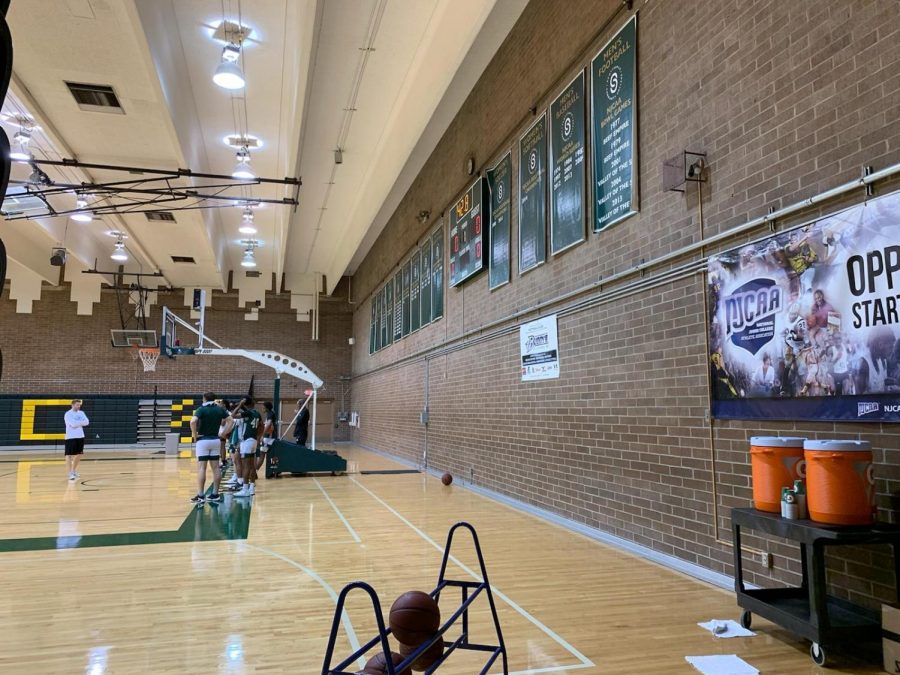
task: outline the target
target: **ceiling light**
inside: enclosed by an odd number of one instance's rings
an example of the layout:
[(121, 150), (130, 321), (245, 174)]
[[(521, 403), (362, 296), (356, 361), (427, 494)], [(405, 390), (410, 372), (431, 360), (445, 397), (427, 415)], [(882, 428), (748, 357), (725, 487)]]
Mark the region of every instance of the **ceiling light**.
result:
[(28, 149), (26, 144), (20, 144), (18, 150), (11, 151), (9, 156), (11, 160), (22, 163), (28, 163), (33, 160), (33, 155)]
[(257, 264), (255, 260), (255, 256), (252, 248), (247, 248), (244, 252), (243, 257), (241, 261), (241, 266), (245, 267), (250, 268), (256, 267)]
[(254, 214), (252, 208), (248, 206), (243, 213), (243, 221), (239, 229), (239, 233), (251, 235), (257, 233), (257, 228), (255, 227), (253, 222), (254, 218)]
[(112, 260), (119, 261), (127, 261), (129, 257), (125, 249), (125, 245), (122, 237), (120, 236), (117, 240), (114, 250), (110, 257)]
[(249, 164), (250, 158), (249, 150), (245, 147), (242, 147), (236, 154), (237, 163), (231, 175), (236, 179), (250, 180), (256, 178), (256, 176)]
[(86, 210), (88, 204), (87, 199), (83, 194), (76, 195), (76, 206), (78, 210), (71, 215), (72, 220), (83, 223), (88, 223), (93, 220), (93, 216), (90, 211)]
[(53, 184), (48, 175), (44, 172), (36, 165), (32, 163), (32, 171), (27, 180), (28, 183), (38, 185), (44, 185), (49, 186)]
[(243, 180), (251, 180), (256, 177), (250, 165), (246, 162), (239, 162), (231, 174), (233, 178)]
[(232, 43), (225, 47), (222, 54), (222, 60), (216, 69), (213, 79), (214, 83), (221, 87), (231, 90), (242, 89), (246, 83), (238, 61), (240, 54), (240, 46)]
[(25, 128), (21, 128), (14, 134), (13, 139), (14, 141), (22, 145), (26, 145), (30, 142), (32, 135), (31, 131)]
[(228, 62), (237, 62), (240, 57), (241, 46), (232, 42), (223, 47), (222, 60)]

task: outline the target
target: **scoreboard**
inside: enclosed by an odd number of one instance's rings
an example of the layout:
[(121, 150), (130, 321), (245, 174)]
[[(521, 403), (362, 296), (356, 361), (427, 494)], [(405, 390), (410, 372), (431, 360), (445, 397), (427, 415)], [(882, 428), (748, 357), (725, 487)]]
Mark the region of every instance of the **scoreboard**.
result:
[(450, 270), (448, 283), (455, 287), (486, 268), (485, 254), (488, 246), (487, 227), (490, 219), (489, 208), (490, 201), (487, 180), (479, 177), (450, 209), (448, 249)]

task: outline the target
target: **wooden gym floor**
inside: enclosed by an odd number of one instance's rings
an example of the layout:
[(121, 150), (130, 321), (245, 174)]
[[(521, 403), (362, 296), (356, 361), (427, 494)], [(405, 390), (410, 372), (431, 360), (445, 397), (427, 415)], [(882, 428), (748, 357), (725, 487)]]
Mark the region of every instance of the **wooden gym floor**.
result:
[[(87, 453), (78, 481), (67, 482), (61, 455), (28, 453), (0, 455), (0, 580), (0, 671), (27, 673), (264, 672), (320, 673), (337, 592), (348, 582), (359, 579), (373, 584), (386, 610), (397, 595), (411, 589), (430, 590), (435, 584), (448, 528), (460, 519), (473, 523), (481, 539), (509, 654), (510, 673), (693, 673), (683, 656), (736, 653), (764, 673), (875, 673), (881, 670), (843, 658), (843, 665), (823, 672), (811, 664), (806, 643), (755, 617), (756, 638), (715, 639), (696, 622), (739, 617), (732, 594), (609, 547), (424, 474), (361, 475), (263, 480), (253, 501), (227, 498), (222, 505), (194, 509), (188, 501), (194, 490), (195, 466), (191, 459), (133, 453)], [(372, 613), (360, 594), (353, 600), (337, 645), (341, 658), (374, 633)], [(468, 579), (477, 567), (469, 540), (461, 534), (453, 549), (450, 577)], [(363, 470), (407, 468), (364, 450), (342, 445), (336, 449)], [(470, 675), (481, 668), (475, 652), (453, 655), (439, 673)], [(474, 640), (492, 642), (486, 603), (479, 601), (470, 625)], [(458, 596), (445, 591), (440, 601), (445, 617), (458, 602)]]

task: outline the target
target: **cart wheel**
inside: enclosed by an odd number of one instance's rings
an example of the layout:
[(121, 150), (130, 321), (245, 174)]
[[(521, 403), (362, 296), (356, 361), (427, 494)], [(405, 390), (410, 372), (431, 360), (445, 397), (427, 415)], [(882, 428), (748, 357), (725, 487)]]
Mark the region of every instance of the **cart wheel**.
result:
[(741, 615), (740, 620), (740, 625), (745, 629), (750, 629), (752, 622), (752, 613), (748, 610), (744, 610)]
[(823, 648), (817, 642), (812, 642), (810, 649), (810, 654), (815, 664), (821, 667), (824, 667), (826, 663), (826, 654)]

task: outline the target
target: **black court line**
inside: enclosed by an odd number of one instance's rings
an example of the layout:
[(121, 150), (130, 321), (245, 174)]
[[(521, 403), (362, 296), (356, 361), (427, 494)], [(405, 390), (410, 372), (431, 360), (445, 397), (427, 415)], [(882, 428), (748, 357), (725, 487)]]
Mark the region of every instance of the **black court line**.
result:
[(418, 470), (412, 469), (400, 469), (396, 470), (365, 470), (358, 472), (362, 475), (385, 475), (408, 474), (415, 474), (422, 473)]

